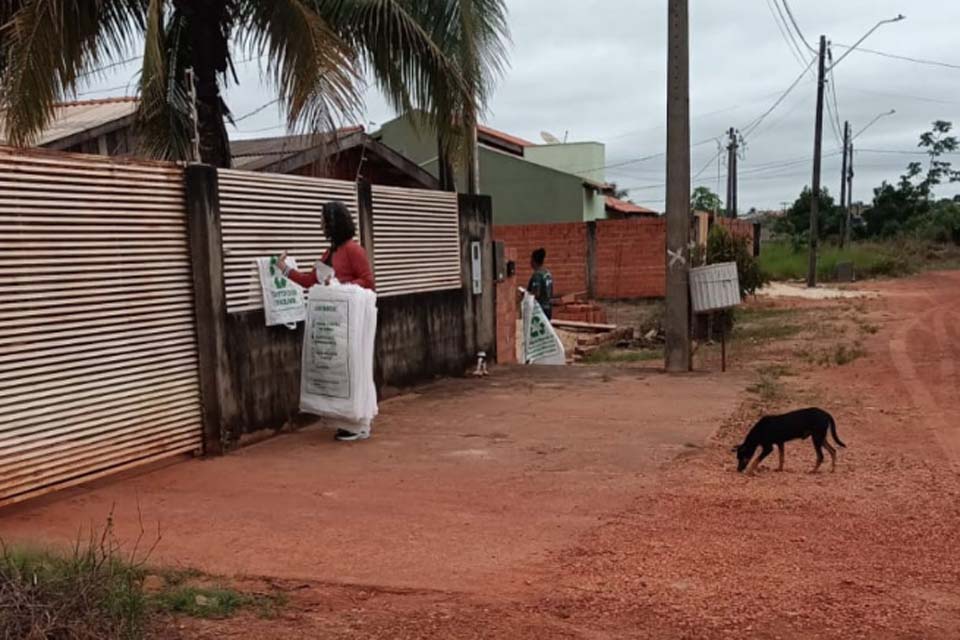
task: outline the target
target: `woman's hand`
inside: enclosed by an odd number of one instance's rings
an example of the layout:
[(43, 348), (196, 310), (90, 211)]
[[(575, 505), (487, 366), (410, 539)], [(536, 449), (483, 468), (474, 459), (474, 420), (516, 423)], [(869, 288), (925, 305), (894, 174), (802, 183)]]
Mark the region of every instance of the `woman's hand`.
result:
[(277, 266), (281, 272), (281, 273), (286, 274), (288, 269), (288, 266), (286, 261), (287, 257), (287, 252), (283, 251), (279, 256), (277, 262)]

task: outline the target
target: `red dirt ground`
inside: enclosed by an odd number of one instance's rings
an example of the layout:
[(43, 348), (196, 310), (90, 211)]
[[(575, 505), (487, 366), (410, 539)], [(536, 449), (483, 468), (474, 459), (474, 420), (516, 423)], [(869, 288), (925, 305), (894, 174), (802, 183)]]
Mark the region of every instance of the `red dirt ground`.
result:
[[(960, 354), (960, 273), (940, 273), (870, 286), (883, 294), (877, 301), (777, 302), (814, 322), (797, 340), (733, 347), (735, 374), (668, 378), (648, 371), (575, 368), (541, 373), (536, 380), (525, 370), (509, 370), (485, 382), (449, 381), (387, 405), (377, 438), (356, 448), (335, 447), (318, 431), (285, 436), (221, 459), (188, 463), (3, 514), (0, 527), (3, 537), (64, 541), (81, 525), (102, 517), (116, 500), (123, 536), (132, 535), (131, 502), (138, 497), (147, 519), (163, 521), (160, 562), (195, 566), (217, 574), (257, 576), (235, 582), (242, 590), (284, 593), (289, 601), (278, 618), (265, 621), (248, 612), (226, 621), (166, 620), (157, 638), (784, 638), (960, 638), (960, 409), (957, 403), (957, 365)], [(808, 475), (814, 456), (808, 443), (788, 445), (786, 473), (763, 471), (753, 479), (735, 474), (730, 448), (763, 409), (781, 409), (814, 403), (834, 412), (844, 442), (836, 474)], [(785, 392), (762, 400), (740, 391), (749, 372), (773, 364), (786, 365)], [(861, 341), (868, 355), (844, 366), (822, 367), (801, 354)]]

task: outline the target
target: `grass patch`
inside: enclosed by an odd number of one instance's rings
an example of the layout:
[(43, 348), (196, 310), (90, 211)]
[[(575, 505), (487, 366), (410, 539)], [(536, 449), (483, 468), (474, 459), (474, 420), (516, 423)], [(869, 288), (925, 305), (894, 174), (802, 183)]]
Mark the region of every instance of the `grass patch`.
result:
[(778, 377), (768, 372), (760, 372), (758, 381), (747, 388), (748, 392), (758, 395), (764, 402), (771, 403), (781, 399), (785, 393), (784, 385), (780, 382)]
[(780, 318), (786, 315), (801, 313), (794, 309), (774, 307), (765, 307), (743, 306), (735, 308), (735, 318), (737, 322), (746, 323), (757, 322)]
[(799, 325), (777, 322), (779, 323), (755, 323), (739, 325), (734, 328), (734, 337), (737, 339), (758, 342), (762, 342), (785, 339), (793, 337), (799, 334), (803, 331), (803, 327)]
[(168, 613), (206, 619), (221, 619), (230, 617), (242, 609), (252, 609), (261, 617), (274, 618), (287, 601), (280, 595), (267, 596), (246, 594), (230, 588), (220, 586), (208, 587), (180, 585), (165, 590), (153, 597), (153, 607)]
[(92, 536), (86, 544), (77, 544), (73, 552), (67, 555), (29, 548), (4, 548), (0, 560), (0, 638), (115, 638), (133, 640), (143, 637), (148, 615), (148, 602), (142, 587), (144, 572), (140, 567), (121, 558), (116, 547), (105, 537), (98, 539)]
[(841, 344), (836, 347), (832, 354), (832, 362), (838, 366), (843, 366), (853, 362), (866, 355), (866, 352), (860, 344), (855, 344), (852, 348)]
[[(871, 242), (856, 244), (842, 250), (835, 246), (825, 246), (820, 249), (818, 259), (818, 280), (823, 281), (835, 281), (836, 268), (839, 263), (850, 262), (854, 264), (855, 275), (859, 279), (904, 276), (920, 270), (924, 265), (923, 254), (919, 255), (915, 250), (900, 244)], [(773, 280), (800, 280), (806, 277), (808, 265), (808, 253), (806, 249), (796, 251), (790, 243), (778, 242), (764, 245), (760, 258), (761, 266)]]
[(155, 596), (154, 602), (158, 609), (166, 612), (200, 618), (225, 618), (230, 616), (237, 610), (252, 604), (252, 598), (232, 589), (218, 587), (208, 588), (181, 585), (168, 589)]
[(664, 356), (662, 350), (645, 349), (641, 350), (606, 348), (602, 348), (584, 357), (582, 361), (585, 364), (621, 364), (653, 361), (662, 359)]

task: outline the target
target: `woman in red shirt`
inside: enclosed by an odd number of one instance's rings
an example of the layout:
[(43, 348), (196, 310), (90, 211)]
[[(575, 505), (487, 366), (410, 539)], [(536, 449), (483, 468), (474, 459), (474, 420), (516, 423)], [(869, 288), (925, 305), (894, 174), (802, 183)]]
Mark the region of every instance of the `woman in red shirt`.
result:
[[(324, 233), (331, 246), (323, 255), (320, 262), (333, 269), (334, 276), (340, 284), (354, 284), (373, 291), (376, 290), (374, 276), (365, 249), (355, 240), (356, 229), (348, 209), (342, 202), (335, 201), (324, 204), (322, 213)], [(307, 289), (320, 283), (316, 269), (305, 272), (294, 270), (286, 262), (286, 253), (282, 253), (277, 263), (287, 278)], [(336, 439), (342, 441), (355, 441), (370, 438), (371, 425), (369, 420), (362, 423), (342, 423), (337, 430)], [(329, 279), (322, 284), (329, 285)]]

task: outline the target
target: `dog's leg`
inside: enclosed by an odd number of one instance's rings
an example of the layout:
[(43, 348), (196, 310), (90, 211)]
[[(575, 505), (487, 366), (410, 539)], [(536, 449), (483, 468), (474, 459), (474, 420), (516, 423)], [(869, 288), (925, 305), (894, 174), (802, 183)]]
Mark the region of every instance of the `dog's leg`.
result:
[(815, 435), (813, 438), (813, 443), (817, 457), (817, 462), (815, 467), (811, 472), (812, 474), (816, 474), (823, 462), (824, 458), (822, 450), (823, 442), (823, 438)]
[(828, 452), (831, 456), (831, 473), (835, 472), (837, 453), (836, 449), (824, 438), (823, 446)]
[(781, 473), (784, 469), (784, 443), (777, 443), (779, 458), (779, 465), (777, 471)]
[(772, 446), (768, 445), (764, 445), (761, 452), (753, 462), (748, 470), (748, 475), (753, 475), (757, 468), (763, 461), (773, 450)]

